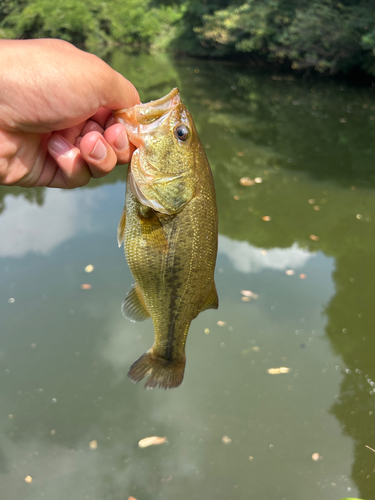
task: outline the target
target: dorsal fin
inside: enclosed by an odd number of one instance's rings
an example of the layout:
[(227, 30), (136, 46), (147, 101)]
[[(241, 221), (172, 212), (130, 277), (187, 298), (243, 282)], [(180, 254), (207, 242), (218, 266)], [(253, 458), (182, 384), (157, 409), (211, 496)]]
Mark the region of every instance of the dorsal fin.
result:
[(218, 309), (219, 301), (216, 289), (215, 283), (213, 281), (211, 290), (204, 304), (201, 309), (201, 312), (206, 310), (209, 309)]
[(133, 322), (139, 322), (145, 320), (150, 317), (150, 313), (147, 309), (140, 291), (137, 285), (133, 285), (135, 286), (129, 291), (124, 300), (122, 304), (122, 312), (125, 318)]

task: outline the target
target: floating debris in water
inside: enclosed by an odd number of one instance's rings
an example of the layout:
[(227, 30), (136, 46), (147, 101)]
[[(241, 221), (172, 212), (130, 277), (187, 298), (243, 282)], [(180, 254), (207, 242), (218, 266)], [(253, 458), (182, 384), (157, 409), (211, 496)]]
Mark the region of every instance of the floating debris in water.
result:
[(318, 206), (315, 206), (312, 208), (316, 211), (318, 211), (322, 208), (321, 207), (317, 205)]
[(365, 445), (366, 447), (367, 448), (374, 452), (375, 452), (375, 449), (374, 449), (371, 447), (367, 445)]
[(25, 480), (26, 483), (32, 483), (33, 479), (30, 475), (27, 475), (24, 480)]
[(90, 273), (93, 272), (94, 268), (94, 266), (90, 264), (86, 266), (84, 270), (85, 270), (86, 273)]
[(228, 444), (232, 442), (232, 439), (228, 437), (230, 436), (224, 436), (222, 437), (222, 441), (224, 444)]
[(128, 500), (137, 500), (135, 497), (131, 496), (130, 497), (129, 495)]
[(98, 444), (96, 440), (93, 440), (89, 442), (89, 448), (92, 450), (96, 450), (98, 448)]
[(289, 373), (291, 369), (287, 367), (280, 367), (278, 368), (271, 368), (266, 371), (270, 374), (284, 374)]
[(255, 458), (253, 456), (249, 456), (249, 461), (251, 461)]
[(259, 295), (249, 290), (241, 290), (241, 294), (243, 295), (243, 299), (245, 297), (251, 299), (249, 300), (253, 299), (255, 300), (259, 298)]
[(356, 218), (360, 220), (361, 218), (362, 220), (362, 214), (358, 214), (357, 213)]
[(13, 419), (14, 415), (13, 414), (9, 414), (8, 417), (9, 419)]
[(145, 448), (150, 446), (159, 445), (160, 445), (166, 442), (168, 438), (164, 437), (152, 436), (150, 437), (149, 437), (142, 439), (138, 442), (138, 446), (141, 448)]
[(308, 202), (310, 204), (314, 204), (315, 203), (315, 199), (309, 199)]
[(207, 328), (206, 329), (205, 327), (204, 332), (207, 336), (210, 332), (211, 331)]
[(347, 119), (345, 118), (340, 118), (339, 122), (340, 120), (340, 123), (347, 123)]
[(236, 195), (232, 198), (234, 198), (234, 200), (238, 201), (240, 199), (239, 195)]
[(248, 177), (242, 177), (239, 182), (243, 186), (251, 186), (255, 184), (255, 181), (251, 179)]
[(54, 429), (53, 428), (50, 432), (51, 435), (55, 435), (56, 434), (56, 430)]
[(15, 302), (15, 298), (12, 297), (8, 299), (8, 303), (13, 304)]
[(262, 219), (264, 221), (271, 221), (271, 217), (269, 216), (263, 216)]
[(34, 343), (33, 343), (29, 346), (33, 349), (37, 348), (36, 347), (36, 344)]
[(295, 271), (291, 269), (287, 270), (285, 272), (286, 275), (291, 276), (295, 274)]
[(319, 239), (319, 237), (315, 235), (310, 235), (309, 238), (314, 241), (318, 241)]
[(244, 153), (240, 151), (236, 153), (238, 155), (236, 156), (243, 157), (244, 155)]
[(90, 284), (82, 284), (81, 287), (82, 290), (90, 290), (92, 287), (92, 285)]
[(226, 322), (222, 321), (217, 321), (217, 325), (222, 327), (226, 325)]
[(319, 453), (313, 453), (311, 458), (312, 458), (313, 461), (318, 461), (321, 457)]
[(303, 273), (299, 275), (299, 278), (302, 279), (306, 279), (306, 274)]
[(258, 183), (259, 184), (263, 182), (263, 179), (261, 177), (257, 177), (254, 179), (255, 183)]

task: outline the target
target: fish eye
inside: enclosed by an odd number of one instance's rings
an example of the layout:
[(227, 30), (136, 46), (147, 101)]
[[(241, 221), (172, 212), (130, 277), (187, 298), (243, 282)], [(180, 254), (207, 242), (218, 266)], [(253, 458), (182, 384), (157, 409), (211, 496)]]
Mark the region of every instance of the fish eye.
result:
[(178, 140), (179, 139), (181, 141), (186, 141), (189, 135), (189, 129), (184, 125), (178, 125), (175, 130), (175, 134)]

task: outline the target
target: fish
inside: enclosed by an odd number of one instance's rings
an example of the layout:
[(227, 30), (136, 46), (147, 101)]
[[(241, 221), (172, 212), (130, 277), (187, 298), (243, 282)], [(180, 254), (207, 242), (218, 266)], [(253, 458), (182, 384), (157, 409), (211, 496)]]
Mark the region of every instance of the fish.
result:
[(181, 100), (178, 88), (174, 88), (170, 93), (159, 99), (127, 109), (113, 111), (115, 120), (125, 125), (130, 142), (136, 147), (128, 168), (124, 209), (119, 223), (117, 236), (119, 247), (124, 242), (125, 256), (135, 282), (123, 301), (122, 310), (124, 317), (132, 321), (143, 321), (151, 316), (154, 326), (155, 336), (153, 346), (131, 365), (128, 377), (135, 383), (147, 376), (145, 388), (174, 388), (179, 386), (183, 380), (186, 362), (185, 345), (191, 321), (203, 310), (218, 308), (218, 298), (214, 278), (218, 241), (218, 216), (213, 176), (191, 115)]

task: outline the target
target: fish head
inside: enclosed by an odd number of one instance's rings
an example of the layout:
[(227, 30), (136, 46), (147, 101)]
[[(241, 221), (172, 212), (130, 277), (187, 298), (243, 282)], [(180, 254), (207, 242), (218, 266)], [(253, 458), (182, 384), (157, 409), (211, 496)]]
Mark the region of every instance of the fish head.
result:
[(193, 198), (196, 191), (199, 174), (197, 157), (203, 150), (191, 115), (180, 99), (179, 91), (176, 87), (167, 95), (155, 101), (138, 105), (126, 110), (118, 110), (114, 112), (116, 120), (125, 125), (130, 141), (137, 148), (133, 155), (130, 168), (129, 180), (132, 191), (142, 204), (146, 205), (161, 213), (170, 214), (176, 213), (180, 210)]

